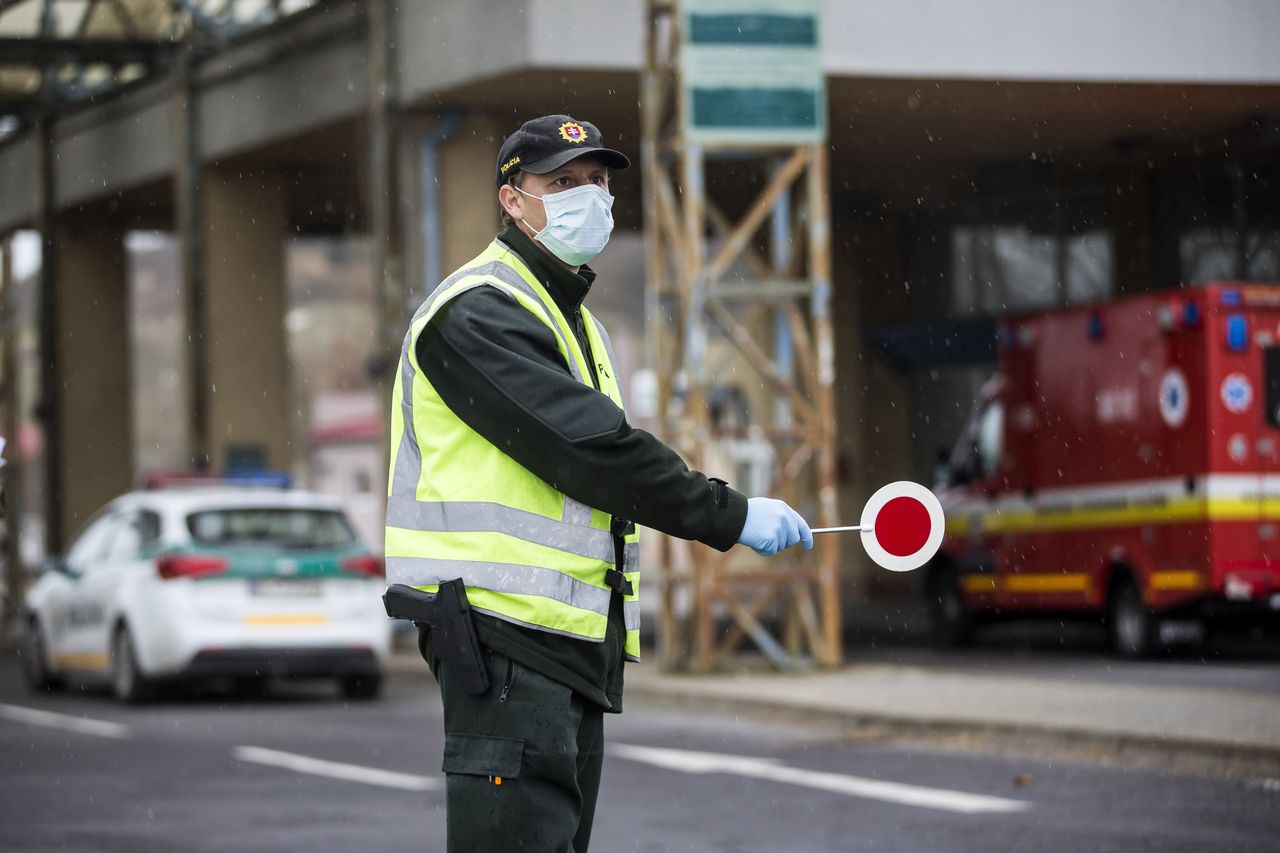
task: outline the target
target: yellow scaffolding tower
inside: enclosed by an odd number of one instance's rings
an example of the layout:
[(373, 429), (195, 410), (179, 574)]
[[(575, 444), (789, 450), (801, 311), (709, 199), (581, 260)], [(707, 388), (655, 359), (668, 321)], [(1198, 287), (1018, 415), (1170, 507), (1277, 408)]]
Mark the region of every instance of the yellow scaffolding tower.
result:
[[(681, 59), (686, 16), (680, 0), (647, 0), (648, 33), (641, 102), (648, 278), (647, 328), (651, 365), (657, 373), (660, 428), (695, 466), (703, 467), (723, 441), (744, 435), (767, 436), (777, 462), (770, 495), (788, 500), (816, 526), (835, 526), (837, 505), (834, 435), (830, 224), (826, 133), (797, 145), (747, 138), (709, 142), (692, 131)], [(778, 667), (793, 668), (811, 659), (825, 666), (838, 666), (842, 656), (838, 548), (832, 537), (819, 537), (814, 553), (789, 553), (765, 563), (739, 549), (722, 554), (660, 539), (661, 655), (665, 667), (709, 671), (750, 638)], [(769, 401), (746, 428), (712, 420), (708, 401), (714, 378), (706, 365), (712, 334), (736, 348), (735, 379), (758, 379)], [(764, 186), (753, 200), (732, 210), (708, 196), (708, 170), (732, 166), (736, 175), (765, 174)], [(728, 633), (716, 637), (717, 620), (728, 615)], [(782, 640), (775, 639), (765, 623), (780, 625)]]

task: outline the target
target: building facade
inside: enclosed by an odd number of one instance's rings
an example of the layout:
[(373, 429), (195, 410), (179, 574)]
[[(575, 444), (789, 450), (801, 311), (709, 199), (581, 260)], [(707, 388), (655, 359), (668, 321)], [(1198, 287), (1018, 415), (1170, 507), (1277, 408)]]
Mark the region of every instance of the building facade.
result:
[[(957, 434), (993, 361), (998, 317), (1224, 277), (1280, 281), (1280, 21), (1280, 5), (1264, 0), (971, 0), (825, 0), (820, 35), (828, 98), (842, 508), (851, 519), (877, 484), (903, 477), (928, 480), (938, 448)], [(60, 493), (61, 537), (135, 477), (127, 400), (130, 376), (123, 344), (95, 353), (86, 342), (118, 339), (127, 327), (122, 240), (129, 230), (179, 230), (186, 220), (202, 249), (191, 262), (200, 286), (185, 315), (202, 324), (193, 376), (216, 388), (190, 410), (201, 453), (213, 469), (234, 446), (257, 445), (272, 467), (298, 467), (284, 356), (284, 240), (295, 235), (372, 234), (392, 257), (383, 266), (382, 317), (390, 330), (437, 278), (467, 260), (498, 223), (491, 168), (503, 136), (533, 115), (565, 111), (598, 123), (617, 149), (639, 153), (639, 79), (647, 27), (644, 4), (630, 0), (428, 0), (397, 4), (326, 1), (197, 60), (184, 76), (171, 67), (56, 116), (50, 132), (56, 292), (44, 303), (48, 329), (75, 330), (47, 344), (61, 371), (46, 414), (63, 449), (47, 490)], [(636, 168), (616, 180), (618, 233), (600, 299), (636, 369), (642, 365), (642, 175)], [(0, 142), (0, 235), (40, 225), (42, 149), (36, 130), (19, 130)], [(746, 204), (762, 175), (709, 173), (710, 192)], [(193, 215), (182, 213), (188, 198), (187, 157), (195, 159), (200, 182)]]

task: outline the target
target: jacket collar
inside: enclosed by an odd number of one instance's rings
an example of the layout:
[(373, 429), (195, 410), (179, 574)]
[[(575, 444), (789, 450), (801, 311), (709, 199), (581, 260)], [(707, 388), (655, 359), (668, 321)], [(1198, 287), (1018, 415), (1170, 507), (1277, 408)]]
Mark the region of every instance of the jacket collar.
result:
[(518, 255), (547, 290), (561, 311), (577, 311), (586, 297), (596, 277), (596, 272), (584, 264), (576, 274), (562, 266), (515, 225), (506, 226), (496, 238)]

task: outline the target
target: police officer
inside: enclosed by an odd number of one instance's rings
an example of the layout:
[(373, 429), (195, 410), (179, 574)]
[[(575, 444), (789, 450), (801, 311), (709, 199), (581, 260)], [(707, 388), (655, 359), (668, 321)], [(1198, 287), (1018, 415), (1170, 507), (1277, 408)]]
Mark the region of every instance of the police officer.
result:
[(405, 340), (394, 392), (386, 546), (387, 580), (433, 591), (445, 580), (463, 579), (492, 686), (481, 696), (468, 695), (455, 667), (434, 657), (428, 629), (420, 645), (440, 684), (444, 713), (448, 851), (587, 851), (604, 756), (602, 714), (622, 711), (623, 662), (639, 660), (638, 524), (725, 551), (739, 542), (766, 556), (812, 537), (804, 520), (781, 500), (745, 497), (721, 481), (690, 470), (676, 453), (652, 435), (628, 425), (608, 334), (583, 303), (597, 276), (587, 263), (606, 246), (613, 226), (610, 172), (629, 168), (628, 157), (603, 145), (598, 128), (563, 114), (529, 120), (502, 144), (495, 175), (504, 228), (482, 253), (442, 282), (418, 309)]

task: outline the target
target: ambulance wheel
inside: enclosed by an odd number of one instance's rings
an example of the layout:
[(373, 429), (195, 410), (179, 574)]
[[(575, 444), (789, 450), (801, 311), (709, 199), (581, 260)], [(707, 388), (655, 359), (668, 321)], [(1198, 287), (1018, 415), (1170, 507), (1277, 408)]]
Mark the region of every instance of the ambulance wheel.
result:
[(975, 626), (975, 619), (965, 606), (957, 572), (949, 566), (939, 567), (932, 575), (928, 589), (928, 606), (932, 638), (937, 645), (945, 647), (958, 647), (972, 643)]
[(1124, 657), (1137, 658), (1149, 656), (1155, 650), (1159, 627), (1159, 620), (1143, 601), (1140, 589), (1131, 577), (1125, 576), (1112, 586), (1107, 607), (1107, 625), (1109, 645), (1113, 652)]
[(25, 623), (23, 633), (22, 652), (24, 676), (29, 689), (35, 692), (47, 692), (59, 689), (63, 686), (62, 680), (53, 673), (49, 666), (41, 628), (38, 619), (33, 615)]
[(128, 627), (122, 624), (116, 629), (111, 648), (111, 685), (113, 694), (117, 700), (131, 704), (141, 703), (151, 698), (153, 691), (153, 683), (143, 675), (139, 668), (133, 641)]

